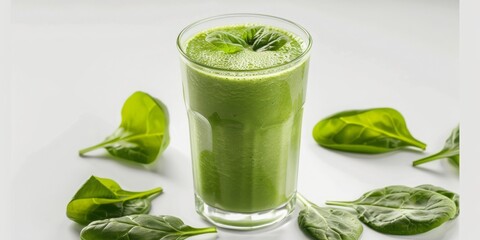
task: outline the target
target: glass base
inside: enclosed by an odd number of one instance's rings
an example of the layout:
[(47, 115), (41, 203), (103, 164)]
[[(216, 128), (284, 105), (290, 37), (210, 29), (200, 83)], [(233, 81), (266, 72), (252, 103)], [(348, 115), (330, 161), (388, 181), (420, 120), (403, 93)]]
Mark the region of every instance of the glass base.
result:
[(281, 221), (291, 214), (295, 208), (295, 197), (293, 197), (286, 203), (278, 208), (266, 211), (254, 213), (242, 213), (225, 211), (211, 206), (207, 204), (195, 193), (196, 212), (216, 226), (229, 229), (242, 230), (251, 230), (266, 227), (272, 225)]

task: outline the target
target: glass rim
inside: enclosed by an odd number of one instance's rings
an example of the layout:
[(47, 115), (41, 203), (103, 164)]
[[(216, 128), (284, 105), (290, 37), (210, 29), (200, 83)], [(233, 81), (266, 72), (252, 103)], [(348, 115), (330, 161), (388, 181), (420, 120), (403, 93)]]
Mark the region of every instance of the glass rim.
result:
[[(192, 23), (188, 25), (178, 34), (176, 42), (177, 48), (181, 55), (187, 60), (192, 63), (201, 67), (217, 71), (228, 72), (236, 72), (249, 73), (256, 72), (281, 68), (299, 61), (309, 54), (312, 46), (312, 37), (310, 34), (305, 28), (294, 22), (283, 18), (265, 14), (249, 13), (234, 13), (230, 14), (223, 14), (201, 19)], [(264, 68), (251, 69), (245, 70), (235, 70), (229, 69), (210, 66), (199, 62), (194, 60), (188, 56), (182, 47), (181, 38), (187, 31), (194, 27), (206, 22), (210, 21), (230, 17), (254, 17), (270, 19), (277, 20), (290, 24), (302, 31), (307, 37), (307, 43), (305, 48), (300, 55), (288, 62), (273, 66)]]

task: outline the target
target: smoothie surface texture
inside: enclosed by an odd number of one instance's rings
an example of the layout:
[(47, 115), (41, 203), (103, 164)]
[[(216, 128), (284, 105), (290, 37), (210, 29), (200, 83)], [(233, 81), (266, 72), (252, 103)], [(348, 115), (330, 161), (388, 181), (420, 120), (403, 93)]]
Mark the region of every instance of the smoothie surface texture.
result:
[[(207, 35), (215, 31), (221, 31), (241, 37), (243, 32), (252, 25), (233, 25), (211, 29), (199, 33), (186, 42), (186, 52), (189, 58), (194, 60), (197, 64), (185, 63), (184, 93), (189, 120), (195, 191), (200, 200), (209, 206), (228, 212), (243, 213), (253, 213), (272, 210), (287, 205), (295, 197), (303, 106), (305, 98), (308, 64), (308, 57), (302, 57), (303, 51), (301, 41), (291, 33), (279, 29), (267, 27), (269, 31), (276, 31), (286, 37), (288, 41), (276, 50), (255, 51), (247, 46), (236, 53), (228, 53), (205, 39)], [(218, 68), (213, 71), (196, 66), (200, 64), (209, 67)], [(238, 74), (228, 75), (236, 70)], [(296, 59), (301, 60), (287, 65)]]
[(187, 42), (186, 53), (188, 57), (195, 62), (206, 66), (228, 70), (250, 70), (263, 69), (278, 66), (292, 61), (299, 57), (303, 51), (301, 41), (299, 38), (290, 33), (273, 27), (263, 26), (266, 30), (279, 33), (287, 38), (288, 42), (279, 49), (272, 51), (263, 51), (259, 52), (255, 51), (250, 47), (246, 47), (244, 50), (234, 53), (226, 53), (211, 43), (206, 41), (206, 37), (210, 32), (219, 31), (229, 33), (238, 37), (242, 37), (242, 34), (249, 28), (257, 25), (248, 24), (246, 25), (236, 25), (219, 27), (207, 30), (196, 35)]

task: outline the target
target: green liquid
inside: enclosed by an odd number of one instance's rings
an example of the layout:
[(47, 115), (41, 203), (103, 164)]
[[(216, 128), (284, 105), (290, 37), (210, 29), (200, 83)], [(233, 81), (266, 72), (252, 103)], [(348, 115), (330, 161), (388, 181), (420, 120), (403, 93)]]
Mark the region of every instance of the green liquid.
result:
[[(289, 43), (276, 51), (256, 52), (250, 49), (231, 54), (225, 53), (206, 41), (205, 36), (211, 31), (223, 31), (238, 35), (248, 26), (237, 25), (213, 29), (198, 34), (188, 41), (186, 51), (189, 58), (202, 65), (230, 70), (225, 72), (214, 72), (190, 63), (184, 63), (184, 92), (187, 105), (190, 128), (195, 188), (196, 194), (208, 205), (226, 211), (244, 213), (249, 213), (270, 210), (281, 206), (294, 196), (296, 188), (302, 114), (305, 97), (308, 65), (308, 57), (291, 65), (285, 65), (300, 56), (303, 51), (301, 42), (294, 35), (278, 29), (270, 29), (281, 32), (289, 37)], [(264, 69), (284, 65), (269, 72), (241, 73), (236, 70)]]

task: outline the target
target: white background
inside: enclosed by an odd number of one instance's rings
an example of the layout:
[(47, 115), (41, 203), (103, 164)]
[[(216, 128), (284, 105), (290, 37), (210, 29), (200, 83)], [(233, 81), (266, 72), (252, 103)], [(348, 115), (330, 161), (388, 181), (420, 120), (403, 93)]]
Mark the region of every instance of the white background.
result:
[[(12, 3), (11, 63), (12, 71), (10, 86), (10, 169), (8, 173), (9, 211), (7, 215), (12, 221), (10, 228), (15, 235), (14, 239), (78, 239), (79, 227), (65, 217), (65, 207), (78, 188), (92, 174), (117, 180), (127, 190), (140, 190), (162, 186), (166, 191), (155, 200), (151, 214), (168, 214), (178, 216), (192, 226), (208, 226), (194, 211), (193, 188), (190, 166), (187, 120), (182, 97), (178, 54), (175, 45), (175, 37), (185, 25), (202, 18), (223, 13), (252, 12), (276, 15), (295, 21), (309, 30), (314, 38), (304, 119), (298, 190), (310, 200), (320, 205), (327, 200), (353, 200), (368, 190), (393, 184), (414, 185), (429, 183), (459, 191), (458, 174), (444, 161), (432, 163), (419, 168), (409, 166), (413, 160), (441, 149), (452, 128), (459, 122), (458, 43), (458, 2), (450, 0), (304, 1), (278, 1), (274, 3), (209, 1), (42, 1), (24, 0)], [(316, 144), (311, 136), (312, 127), (322, 118), (340, 110), (391, 106), (402, 112), (413, 135), (428, 144), (427, 152), (406, 151), (372, 156), (340, 153), (323, 149)], [(120, 110), (124, 100), (136, 90), (143, 90), (162, 100), (170, 109), (172, 142), (169, 147), (153, 166), (144, 167), (111, 160), (99, 151), (91, 158), (77, 157), (78, 149), (97, 143), (114, 130), (120, 122)], [(236, 232), (221, 230), (218, 235), (203, 236), (197, 239), (308, 239), (296, 226), (296, 214), (282, 225), (254, 232)], [(432, 239), (459, 240), (459, 228), (457, 220), (424, 235), (409, 237), (384, 236), (366, 228), (362, 239)]]

